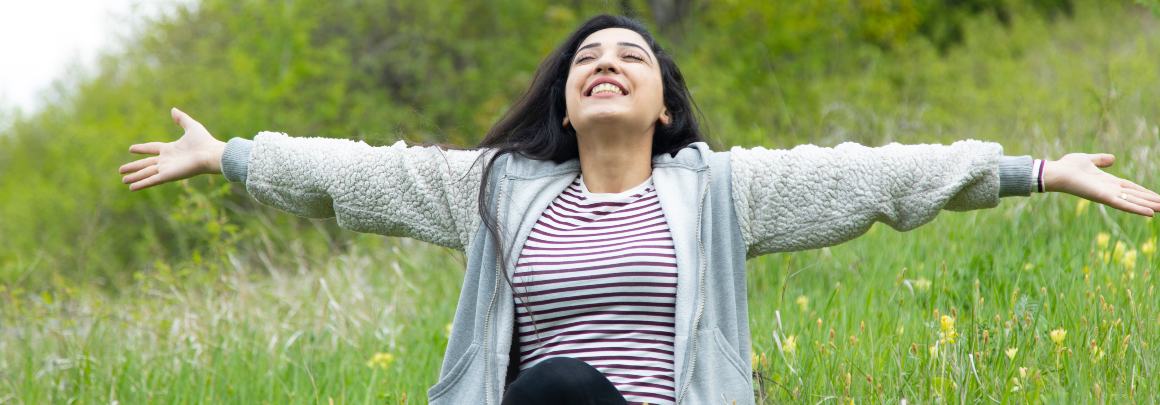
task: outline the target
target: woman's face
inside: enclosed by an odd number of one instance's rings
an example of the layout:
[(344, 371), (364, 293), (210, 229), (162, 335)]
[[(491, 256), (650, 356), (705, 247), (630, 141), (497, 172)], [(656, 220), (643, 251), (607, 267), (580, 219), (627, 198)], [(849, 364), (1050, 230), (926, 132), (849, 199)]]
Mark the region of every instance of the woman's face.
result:
[(572, 125), (578, 133), (586, 133), (614, 127), (619, 132), (625, 130), (651, 132), (658, 119), (663, 124), (668, 124), (668, 117), (663, 104), (663, 87), (659, 65), (655, 55), (641, 36), (632, 30), (620, 28), (611, 28), (598, 31), (587, 37), (576, 50), (568, 76), (565, 93), (567, 110), (566, 124)]

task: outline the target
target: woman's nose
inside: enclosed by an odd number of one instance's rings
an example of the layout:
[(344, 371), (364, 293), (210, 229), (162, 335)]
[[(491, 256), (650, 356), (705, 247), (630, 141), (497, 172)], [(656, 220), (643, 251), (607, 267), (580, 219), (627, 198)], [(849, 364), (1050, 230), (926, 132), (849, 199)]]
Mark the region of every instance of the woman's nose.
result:
[(602, 57), (598, 63), (596, 67), (596, 72), (601, 73), (606, 71), (610, 73), (618, 73), (618, 68), (615, 64), (615, 60), (607, 57)]

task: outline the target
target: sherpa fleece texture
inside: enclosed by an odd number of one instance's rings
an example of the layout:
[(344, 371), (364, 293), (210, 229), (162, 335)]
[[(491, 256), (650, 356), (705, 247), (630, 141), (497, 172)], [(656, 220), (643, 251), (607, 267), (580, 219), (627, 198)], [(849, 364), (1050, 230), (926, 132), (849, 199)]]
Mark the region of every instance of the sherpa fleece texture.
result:
[[(1032, 192), (1030, 156), (1002, 156), (999, 144), (969, 140), (947, 145), (888, 145), (874, 148), (847, 142), (832, 148), (804, 145), (789, 150), (749, 149), (731, 148), (732, 180), (736, 211), (749, 258), (773, 252), (804, 250), (838, 244), (860, 235), (876, 220), (899, 230), (909, 230), (931, 221), (941, 209), (966, 210), (997, 205), (996, 196), (1027, 196)], [(447, 150), (435, 147), (407, 147), (403, 141), (381, 149), (356, 141), (325, 138), (292, 138), (281, 133), (261, 132), (251, 141), (239, 138), (230, 139), (222, 160), (223, 171), (228, 180), (243, 183), (259, 201), (301, 216), (316, 218), (336, 217), (339, 225), (356, 231), (410, 237), (463, 251), (481, 222), (477, 212), (480, 176), (485, 154), (478, 150)], [(257, 170), (255, 178), (249, 178), (250, 165), (275, 170)], [(979, 176), (996, 165), (1000, 168), (990, 176)]]

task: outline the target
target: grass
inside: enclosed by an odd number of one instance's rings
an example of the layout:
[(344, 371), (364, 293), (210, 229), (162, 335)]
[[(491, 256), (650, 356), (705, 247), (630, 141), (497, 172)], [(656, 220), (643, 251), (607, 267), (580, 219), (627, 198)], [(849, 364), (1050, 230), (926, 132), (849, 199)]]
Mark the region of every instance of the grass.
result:
[[(965, 213), (945, 213), (931, 224), (904, 234), (879, 225), (862, 238), (833, 248), (759, 258), (750, 262), (749, 299), (758, 397), (765, 403), (938, 402), (1156, 403), (1160, 398), (1160, 313), (1154, 248), (1160, 224), (1055, 194), (1005, 200), (998, 209)], [(123, 403), (287, 403), (421, 403), (437, 375), (462, 277), (462, 255), (410, 241), (359, 234), (333, 256), (255, 249), (229, 255), (220, 270), (162, 264), (138, 273), (134, 283), (113, 291), (57, 279), (49, 289), (0, 284), (0, 403), (118, 402)], [(1110, 151), (1122, 159), (1111, 171), (1160, 189), (1155, 151), (1160, 147), (1160, 38), (1152, 18), (1085, 5), (1072, 20), (1024, 22), (1005, 30), (979, 23), (963, 46), (940, 57), (920, 44), (868, 66), (861, 75), (817, 78), (818, 94), (829, 94), (824, 115), (795, 117), (802, 125), (870, 143), (940, 141), (971, 136), (1002, 141), (1009, 153), (1056, 157), (1067, 151)], [(752, 133), (754, 143), (796, 143), (812, 135), (773, 139)], [(899, 83), (893, 93), (879, 89), (885, 83)]]

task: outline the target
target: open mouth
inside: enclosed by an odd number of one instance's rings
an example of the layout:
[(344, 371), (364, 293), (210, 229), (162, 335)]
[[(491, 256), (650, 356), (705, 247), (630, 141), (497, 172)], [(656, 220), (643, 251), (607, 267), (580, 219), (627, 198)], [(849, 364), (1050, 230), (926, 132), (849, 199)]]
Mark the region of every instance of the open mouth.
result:
[(595, 96), (608, 94), (609, 95), (626, 95), (627, 93), (623, 86), (614, 80), (609, 78), (602, 78), (596, 80), (588, 89), (585, 93), (586, 96)]

